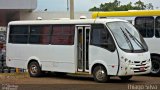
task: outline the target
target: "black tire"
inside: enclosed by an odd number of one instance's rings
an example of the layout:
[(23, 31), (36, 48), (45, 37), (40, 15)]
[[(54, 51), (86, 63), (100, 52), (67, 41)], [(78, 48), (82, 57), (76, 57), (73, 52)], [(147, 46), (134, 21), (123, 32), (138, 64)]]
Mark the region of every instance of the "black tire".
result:
[(110, 79), (110, 78), (107, 73), (107, 71), (104, 66), (98, 65), (100, 66), (96, 66), (93, 71), (93, 76), (95, 81), (102, 83), (108, 82)]
[(41, 68), (37, 62), (34, 61), (30, 63), (28, 67), (28, 70), (30, 77), (38, 77), (42, 76), (42, 73)]
[(119, 78), (123, 81), (128, 81), (133, 77), (131, 76), (119, 76)]
[(151, 73), (153, 75), (159, 75), (160, 73), (160, 57), (154, 56), (152, 56), (151, 59), (152, 64)]

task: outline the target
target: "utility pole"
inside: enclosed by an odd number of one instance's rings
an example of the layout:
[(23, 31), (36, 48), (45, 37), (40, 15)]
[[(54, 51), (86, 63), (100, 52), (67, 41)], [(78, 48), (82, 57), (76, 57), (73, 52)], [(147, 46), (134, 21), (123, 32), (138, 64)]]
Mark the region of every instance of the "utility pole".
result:
[(67, 0), (67, 13), (69, 10), (69, 0)]
[(70, 0), (70, 19), (74, 19), (74, 0)]

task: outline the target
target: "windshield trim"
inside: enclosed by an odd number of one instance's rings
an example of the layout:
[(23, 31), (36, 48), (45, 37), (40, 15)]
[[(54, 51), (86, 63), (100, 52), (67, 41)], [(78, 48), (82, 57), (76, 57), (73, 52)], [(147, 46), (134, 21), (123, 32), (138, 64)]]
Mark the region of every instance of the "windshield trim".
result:
[[(144, 49), (146, 50), (142, 49), (138, 50), (130, 49), (132, 50), (126, 49), (124, 49), (120, 47), (116, 38), (114, 34), (113, 33), (113, 32), (109, 26), (108, 27), (108, 23), (114, 23), (112, 22), (108, 22), (105, 24), (106, 26), (111, 32), (117, 44), (120, 49), (126, 52), (133, 53), (139, 53), (144, 52), (148, 52), (148, 48)], [(124, 21), (114, 21), (117, 22), (122, 22)], [(125, 23), (129, 23), (130, 22), (123, 22)], [(138, 34), (140, 35), (139, 31)], [(123, 29), (122, 28), (122, 30), (123, 30)], [(137, 29), (136, 28), (136, 30), (137, 30)], [(127, 35), (127, 37), (128, 37), (128, 36)], [(143, 37), (142, 36), (142, 38), (143, 38)], [(129, 41), (130, 41), (130, 40), (129, 39)], [(131, 44), (132, 46), (132, 43)]]

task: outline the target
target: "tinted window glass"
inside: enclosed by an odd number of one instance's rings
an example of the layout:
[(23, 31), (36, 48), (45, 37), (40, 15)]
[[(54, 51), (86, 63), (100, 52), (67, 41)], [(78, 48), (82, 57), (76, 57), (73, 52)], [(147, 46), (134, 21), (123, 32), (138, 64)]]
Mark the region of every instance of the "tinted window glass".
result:
[(103, 25), (93, 25), (92, 38), (92, 44), (98, 44), (105, 43), (106, 37), (108, 36), (104, 36), (108, 34), (107, 33), (105, 30)]
[(135, 20), (135, 25), (138, 30), (139, 30), (140, 34), (144, 37), (153, 37), (154, 35), (154, 17), (137, 17)]
[(15, 25), (17, 26), (9, 26), (11, 27), (10, 30), (9, 42), (12, 43), (21, 43), (25, 44), (23, 43), (38, 44), (49, 44), (49, 43), (57, 45), (72, 45), (74, 43), (74, 39), (75, 25), (53, 25), (53, 28), (51, 28), (51, 25), (38, 25), (24, 26), (24, 25), (19, 26)]
[(10, 34), (28, 34), (28, 26), (10, 26)]
[(34, 44), (49, 44), (50, 38), (49, 39), (50, 35), (51, 29), (50, 27), (52, 26), (46, 25), (37, 25), (39, 26), (35, 25), (37, 26), (30, 26), (30, 32), (29, 43)]
[(51, 40), (51, 44), (58, 45), (72, 45), (74, 42), (74, 38), (75, 26), (73, 25), (54, 25), (53, 28)]
[(160, 17), (157, 17), (155, 20), (155, 36), (158, 38), (160, 38)]
[(16, 43), (23, 44), (27, 43), (28, 39), (28, 35), (10, 35), (10, 43)]
[[(110, 46), (114, 46), (113, 40), (110, 34), (106, 28), (105, 29), (104, 25), (99, 24), (95, 25), (97, 24), (93, 25), (92, 24), (91, 38), (91, 44), (94, 45), (102, 47), (108, 49), (108, 50), (113, 51), (113, 47)], [(112, 50), (111, 49), (112, 47)]]
[(23, 25), (21, 26), (16, 26), (18, 25), (14, 26), (15, 25), (11, 26), (10, 25), (10, 29), (9, 42), (12, 43), (16, 43), (23, 44), (27, 43), (28, 39), (28, 35), (29, 31), (28, 30), (28, 26)]

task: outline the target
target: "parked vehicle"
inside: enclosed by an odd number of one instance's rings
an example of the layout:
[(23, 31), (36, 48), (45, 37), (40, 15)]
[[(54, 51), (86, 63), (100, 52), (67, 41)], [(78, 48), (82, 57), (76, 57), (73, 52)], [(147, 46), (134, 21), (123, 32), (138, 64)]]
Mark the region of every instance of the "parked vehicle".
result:
[(133, 26), (133, 25), (128, 22), (124, 20), (114, 19), (84, 19), (82, 20), (46, 20), (24, 21), (13, 21), (8, 24), (6, 47), (6, 56), (7, 66), (28, 69), (30, 76), (33, 77), (41, 76), (44, 71), (49, 71), (67, 73), (75, 73), (84, 72), (89, 74), (93, 74), (95, 81), (101, 82), (105, 82), (109, 80), (111, 76), (119, 76), (123, 80), (128, 80), (134, 75), (146, 74), (150, 72), (151, 67), (151, 63), (150, 54), (147, 46), (144, 40), (138, 32)]
[(153, 75), (159, 75), (160, 73), (160, 50), (159, 46), (160, 40), (160, 10), (131, 10), (127, 11), (121, 11), (105, 12), (94, 12), (92, 15), (93, 18), (106, 18), (110, 19), (117, 18), (129, 21), (131, 23), (136, 27), (139, 32), (144, 38), (149, 48), (150, 53), (152, 62), (152, 66), (151, 73)]

